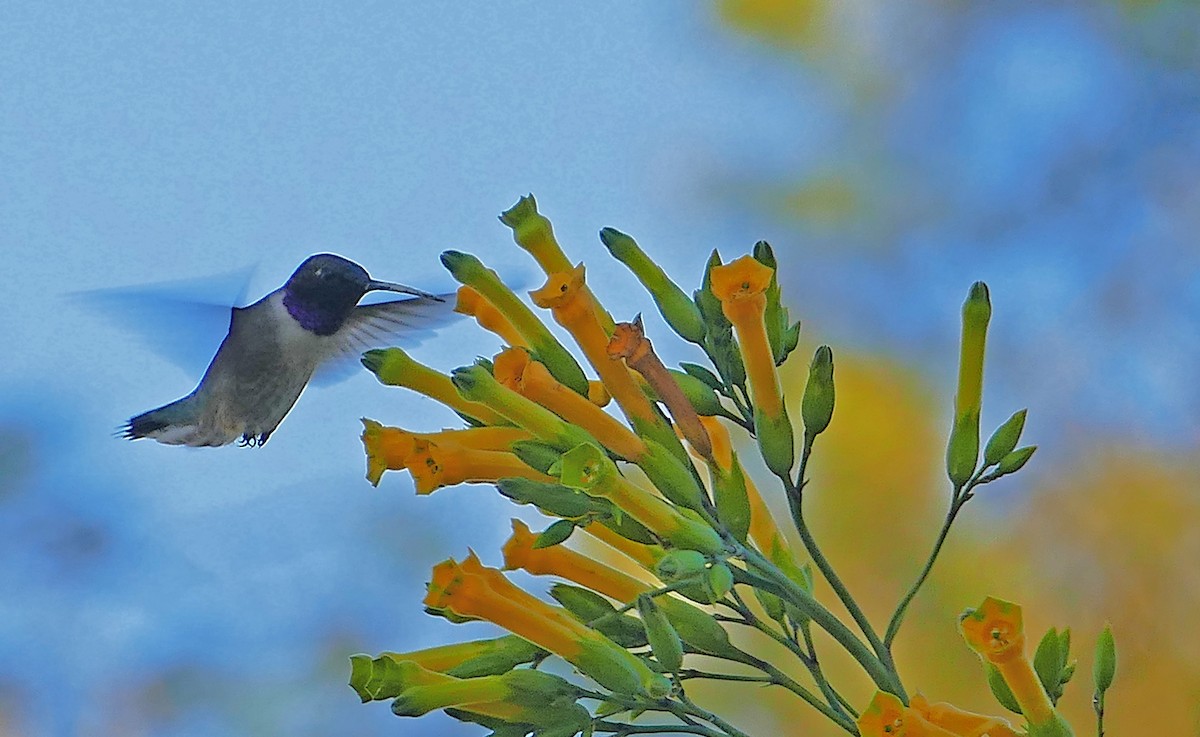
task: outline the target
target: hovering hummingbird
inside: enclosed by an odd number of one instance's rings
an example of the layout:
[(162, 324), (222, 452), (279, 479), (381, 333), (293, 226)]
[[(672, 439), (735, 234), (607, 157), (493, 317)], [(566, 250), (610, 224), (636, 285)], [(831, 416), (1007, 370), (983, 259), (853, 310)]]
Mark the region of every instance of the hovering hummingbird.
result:
[[(168, 445), (219, 446), (238, 440), (241, 446), (262, 446), (284, 419), (318, 368), (340, 357), (353, 356), (412, 330), (429, 327), (449, 314), (452, 305), (443, 297), (398, 284), (374, 280), (361, 265), (334, 254), (318, 254), (305, 259), (283, 286), (246, 307), (233, 307), (227, 334), (196, 389), (180, 400), (135, 416), (119, 429), (122, 437), (133, 440), (147, 437)], [(407, 299), (358, 306), (358, 302), (367, 292), (377, 290), (414, 295)]]

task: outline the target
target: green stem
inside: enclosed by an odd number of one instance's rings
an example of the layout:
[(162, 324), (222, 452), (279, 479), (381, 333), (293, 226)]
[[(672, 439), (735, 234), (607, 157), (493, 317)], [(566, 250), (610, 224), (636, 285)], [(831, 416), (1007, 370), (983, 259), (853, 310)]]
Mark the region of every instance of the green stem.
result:
[(798, 474), (799, 482), (798, 486), (790, 477), (781, 475), (794, 524), (808, 553), (813, 561), (866, 638), (872, 649), (883, 664), (895, 677), (896, 683), (900, 681), (890, 652), (873, 628), (869, 620), (820, 549), (803, 516), (802, 499), (807, 464), (811, 453), (814, 438), (806, 436), (802, 452)]
[(736, 553), (757, 571), (744, 573), (758, 586), (783, 598), (802, 612), (838, 642), (860, 665), (880, 689), (893, 694), (907, 704), (907, 695), (895, 673), (843, 623), (809, 593), (776, 567), (756, 550), (739, 545)]
[(727, 737), (723, 732), (701, 725), (641, 725), (602, 720), (593, 722), (593, 727), (596, 732), (612, 733), (615, 737), (624, 737), (637, 734), (676, 734), (680, 733), (702, 735), (706, 737)]
[(777, 632), (755, 615), (740, 596), (733, 592), (734, 597), (740, 608), (736, 609), (743, 618), (734, 622), (753, 627), (793, 652), (809, 671), (826, 697), (828, 705), (820, 700), (810, 691), (797, 683), (769, 662), (760, 660), (746, 653), (743, 662), (771, 675), (778, 680), (778, 684), (790, 690), (851, 734), (857, 735), (857, 729), (842, 708), (842, 700), (825, 678), (817, 663), (811, 641), (809, 639), (809, 653), (805, 653), (798, 643)]
[(702, 708), (693, 703), (681, 687), (677, 698), (683, 707), (684, 713), (710, 723), (732, 737), (750, 737), (749, 735), (730, 724), (717, 715)]
[(1097, 720), (1097, 737), (1104, 737), (1104, 722), (1105, 706), (1104, 702), (1105, 696), (1103, 692), (1097, 692), (1093, 698), (1093, 708), (1095, 712)]
[(810, 654), (811, 663), (808, 668), (814, 679), (833, 708), (843, 714), (847, 714), (854, 719), (859, 715), (840, 694), (833, 687), (824, 674), (819, 661), (808, 623), (804, 623), (800, 629), (803, 635), (806, 646)]
[(938, 556), (958, 513), (969, 497), (970, 491), (970, 485), (965, 492), (961, 486), (954, 489), (951, 505), (938, 536), (922, 570), (913, 584), (898, 604), (889, 623), (884, 639), (884, 644), (890, 653), (892, 643), (898, 632), (908, 607), (930, 574)]

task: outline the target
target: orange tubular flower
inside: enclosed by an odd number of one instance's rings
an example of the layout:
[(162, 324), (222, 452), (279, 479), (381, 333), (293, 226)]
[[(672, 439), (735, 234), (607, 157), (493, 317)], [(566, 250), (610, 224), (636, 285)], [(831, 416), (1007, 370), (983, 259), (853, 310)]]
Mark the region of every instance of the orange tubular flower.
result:
[(373, 485), (377, 486), (384, 471), (405, 469), (416, 448), (417, 441), (431, 442), (440, 447), (456, 446), (465, 450), (490, 451), (507, 451), (513, 442), (531, 439), (532, 435), (522, 429), (509, 426), (443, 430), (435, 433), (414, 433), (398, 428), (384, 426), (375, 421), (363, 418), (364, 429), (362, 437), (368, 460), (367, 478)]
[(501, 384), (553, 412), (563, 419), (586, 430), (608, 449), (629, 460), (638, 461), (648, 452), (645, 443), (621, 423), (588, 399), (574, 392), (556, 380), (544, 365), (531, 359), (528, 351), (520, 348), (510, 348), (497, 355), (494, 361), (494, 375)]
[(450, 612), (460, 617), (490, 621), (531, 642), (562, 657), (605, 687), (621, 693), (645, 693), (658, 699), (670, 692), (670, 681), (650, 670), (645, 663), (598, 632), (589, 628), (562, 609), (547, 604), (512, 584), (499, 570), (484, 567), (472, 552), (462, 564), (449, 560), (435, 566), (424, 604), (431, 609)]
[(755, 429), (761, 453), (771, 471), (780, 476), (789, 475), (794, 461), (794, 439), (783, 401), (772, 351), (765, 324), (766, 293), (775, 271), (749, 256), (744, 256), (726, 265), (714, 266), (710, 272), (712, 293), (720, 300), (723, 312), (732, 325), (741, 344), (742, 356), (750, 386), (750, 393), (755, 412)]
[(748, 255), (721, 266), (714, 266), (711, 271), (712, 293), (721, 301), (723, 312), (736, 331), (741, 346), (755, 406), (770, 417), (778, 417), (782, 411), (782, 400), (774, 362), (765, 325), (766, 291), (770, 284), (773, 270)]
[(969, 646), (998, 669), (1030, 724), (1039, 725), (1055, 721), (1059, 719), (1025, 651), (1022, 612), (1018, 605), (988, 596), (979, 608), (966, 612), (960, 621), (960, 629)]
[(465, 285), (458, 288), (456, 305), (454, 311), (458, 313), (474, 317), (480, 326), (498, 335), (510, 346), (528, 347), (529, 343), (504, 314), (499, 311), (496, 307), (474, 288)]
[(1023, 737), (1005, 719), (968, 712), (945, 702), (930, 703), (920, 694), (911, 697), (910, 704), (913, 709), (930, 722), (957, 735), (999, 737)]
[(608, 354), (611, 358), (622, 359), (645, 379), (666, 406), (683, 436), (704, 459), (712, 460), (712, 449), (710, 439), (694, 408), (666, 367), (653, 350), (652, 342), (646, 338), (640, 317), (633, 322), (618, 323), (607, 347)]
[(393, 470), (407, 469), (411, 472), (418, 494), (428, 494), (440, 488), (465, 483), (495, 482), (503, 478), (518, 477), (550, 482), (554, 479), (531, 468), (510, 452), (474, 450), (453, 444), (440, 444), (414, 437), (412, 452), (399, 468), (387, 467)]
[(916, 710), (910, 707), (905, 707), (897, 696), (879, 690), (867, 708), (856, 721), (860, 734), (864, 737), (964, 737), (932, 723), (926, 719)]
[[(585, 267), (581, 264), (572, 270), (551, 274), (543, 287), (529, 294), (537, 306), (551, 309), (555, 320), (570, 332), (597, 373), (608, 391), (621, 408), (626, 417), (640, 433), (650, 436), (669, 447), (669, 443), (678, 443), (674, 436), (655, 413), (649, 401), (639, 388), (630, 370), (618, 359), (611, 358), (607, 351), (609, 337), (601, 325), (594, 300), (585, 292)], [(658, 437), (664, 430), (671, 436), (667, 442)]]
[(522, 569), (534, 575), (555, 575), (625, 603), (633, 601), (639, 594), (652, 590), (652, 586), (600, 562), (560, 545), (543, 548), (533, 548), (537, 536), (523, 522), (513, 519), (512, 524), (513, 534), (503, 547), (506, 570)]

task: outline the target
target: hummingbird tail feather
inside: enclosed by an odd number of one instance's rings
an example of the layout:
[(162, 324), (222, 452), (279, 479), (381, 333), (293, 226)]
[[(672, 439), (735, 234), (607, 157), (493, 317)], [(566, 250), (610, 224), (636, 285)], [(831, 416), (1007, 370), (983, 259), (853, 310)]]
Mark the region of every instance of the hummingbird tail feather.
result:
[(132, 418), (119, 429), (122, 437), (131, 440), (147, 438), (169, 445), (196, 445), (197, 434), (200, 429), (198, 406), (193, 396), (189, 396)]

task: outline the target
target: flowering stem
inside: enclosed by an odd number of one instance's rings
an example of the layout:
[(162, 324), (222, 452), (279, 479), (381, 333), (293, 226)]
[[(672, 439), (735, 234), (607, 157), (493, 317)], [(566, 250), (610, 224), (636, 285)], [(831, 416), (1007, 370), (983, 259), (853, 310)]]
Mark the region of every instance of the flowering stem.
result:
[(785, 487), (790, 510), (796, 528), (806, 549), (813, 561), (865, 636), (872, 649), (899, 686), (899, 679), (890, 651), (876, 633), (870, 622), (817, 544), (808, 527), (803, 515), (802, 498), (807, 463), (811, 454), (814, 438), (806, 435), (802, 451), (798, 474), (799, 482), (798, 486), (787, 474), (779, 476)]
[(754, 568), (754, 572), (745, 572), (755, 586), (780, 596), (800, 610), (838, 642), (860, 665), (879, 688), (907, 701), (907, 695), (897, 676), (845, 624), (822, 605), (807, 591), (791, 579), (757, 551), (739, 544), (736, 549), (737, 555)]
[(637, 734), (676, 734), (680, 733), (702, 735), (706, 737), (726, 737), (723, 733), (702, 725), (643, 725), (631, 724), (603, 720), (593, 722), (593, 730), (597, 732), (612, 733), (614, 737), (624, 737)]
[(970, 499), (973, 487), (979, 483), (979, 473), (964, 486), (957, 486), (953, 489), (951, 505), (929, 556), (922, 570), (913, 584), (898, 604), (890, 621), (884, 637), (884, 644), (890, 654), (891, 645), (898, 632), (908, 607), (930, 574), (953, 523), (964, 504)]
[(788, 677), (777, 668), (768, 662), (760, 660), (748, 654), (743, 662), (773, 676), (777, 684), (789, 689), (834, 722), (852, 734), (857, 734), (852, 721), (847, 716), (842, 706), (843, 700), (824, 676), (816, 659), (811, 640), (806, 633), (809, 649), (807, 653), (796, 642), (777, 632), (758, 618), (734, 590), (733, 597), (737, 603), (736, 607), (726, 604), (739, 613), (743, 619), (731, 621), (753, 627), (793, 652), (809, 671), (828, 701), (828, 705), (820, 700), (810, 691)]

